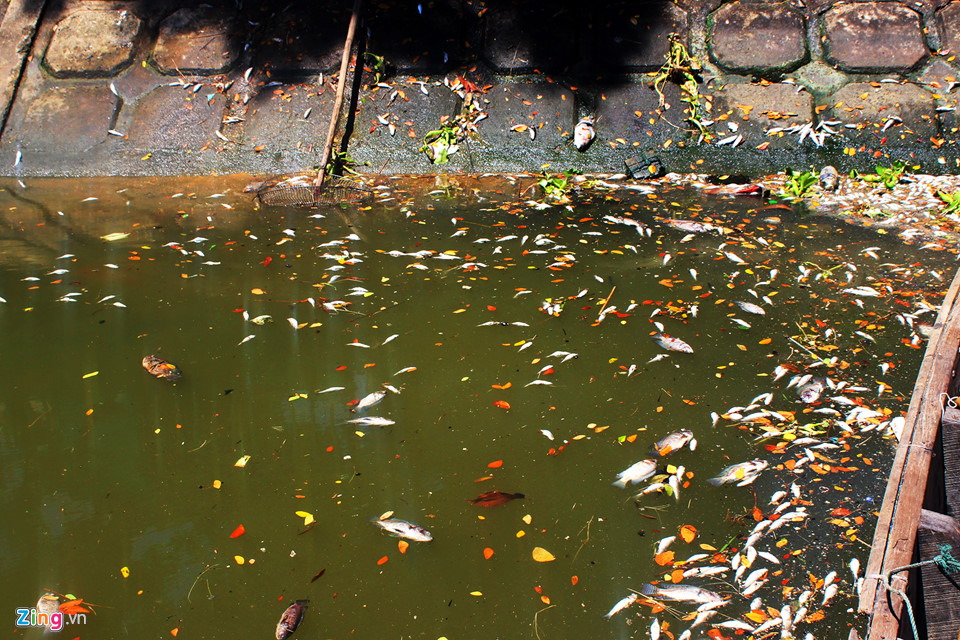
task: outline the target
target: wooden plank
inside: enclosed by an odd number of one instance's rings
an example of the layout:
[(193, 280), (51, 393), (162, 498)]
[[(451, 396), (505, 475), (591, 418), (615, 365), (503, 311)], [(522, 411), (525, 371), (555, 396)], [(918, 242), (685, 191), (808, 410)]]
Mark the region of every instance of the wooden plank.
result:
[[(916, 530), (928, 473), (931, 450), (938, 430), (942, 404), (941, 395), (946, 392), (956, 360), (957, 347), (960, 342), (960, 311), (957, 294), (960, 289), (960, 271), (958, 271), (944, 299), (925, 354), (911, 400), (900, 444), (890, 473), (867, 567), (864, 586), (860, 593), (859, 612), (873, 615), (867, 639), (895, 638), (902, 601), (892, 596), (888, 607), (886, 591), (879, 584), (878, 575), (911, 562), (916, 539)], [(893, 578), (893, 585), (902, 590), (906, 587), (906, 575), (899, 574)]]
[(0, 25), (0, 137), (5, 127), (7, 119), (19, 85), (25, 62), (30, 52), (45, 4), (45, 0), (11, 0)]
[(941, 422), (941, 435), (943, 448), (946, 503), (946, 513), (955, 517), (960, 515), (960, 410), (949, 407), (944, 410)]
[[(955, 640), (960, 630), (960, 591), (956, 582), (960, 575), (948, 576), (935, 564), (921, 566), (927, 640)], [(940, 545), (947, 545), (960, 552), (960, 523), (950, 516), (929, 511), (923, 509), (920, 522), (919, 537), (920, 558), (924, 560), (933, 558), (940, 554)]]

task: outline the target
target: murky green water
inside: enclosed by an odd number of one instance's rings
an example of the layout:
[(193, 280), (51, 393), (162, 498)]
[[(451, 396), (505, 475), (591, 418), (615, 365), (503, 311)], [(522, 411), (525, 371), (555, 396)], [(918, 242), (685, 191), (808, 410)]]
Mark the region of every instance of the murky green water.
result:
[[(673, 571), (730, 563), (758, 521), (777, 517), (769, 497), (795, 483), (800, 495), (780, 516), (806, 510), (753, 542), (761, 555), (746, 572), (682, 579), (730, 598), (728, 606), (693, 631), (696, 638), (720, 622), (744, 619), (754, 598), (763, 598), (754, 626), (786, 605), (808, 611), (793, 633), (844, 639), (855, 620), (851, 558), (864, 563), (893, 450), (888, 420), (904, 412), (924, 346), (906, 321), (930, 322), (951, 275), (953, 256), (819, 218), (806, 220), (756, 199), (729, 200), (681, 190), (653, 196), (622, 191), (585, 194), (571, 208), (534, 209), (520, 186), (497, 180), (408, 193), (395, 183), (368, 206), (307, 211), (253, 210), (238, 179), (186, 183), (40, 182), (4, 192), (0, 276), (0, 475), (2, 598), (14, 629), (14, 608), (32, 607), (46, 589), (99, 605), (63, 637), (270, 638), (284, 608), (298, 598), (312, 601), (297, 637), (505, 638), (648, 637), (652, 609), (637, 603), (604, 620), (618, 600)], [(654, 441), (681, 428), (693, 430), (698, 444), (659, 461), (686, 467), (679, 497), (656, 493), (631, 500), (652, 479), (625, 490), (611, 486), (616, 474), (645, 457)], [(367, 520), (388, 511), (430, 530), (434, 540), (405, 550)], [(749, 487), (706, 483), (726, 466), (756, 458), (771, 464)], [(807, 406), (787, 384), (808, 372), (842, 386)], [(679, 637), (697, 604), (677, 603), (656, 615), (662, 628)], [(140, 364), (151, 353), (178, 365), (184, 376), (175, 384), (152, 378)], [(708, 557), (682, 567), (654, 562), (658, 540), (675, 534), (675, 563), (701, 552)], [(524, 493), (526, 498), (484, 510), (467, 501), (488, 490)], [(708, 219), (723, 230), (687, 235), (656, 218)], [(693, 347), (693, 355), (666, 351), (651, 338), (658, 324)], [(738, 415), (777, 410), (746, 425), (728, 412), (767, 391), (773, 396)], [(768, 582), (747, 598), (742, 595), (748, 575), (765, 566)], [(394, 386), (379, 404), (356, 412), (352, 405), (387, 384)], [(822, 609), (823, 577), (838, 573), (839, 593)], [(603, 216), (629, 216), (649, 226), (649, 236)], [(383, 427), (347, 423), (365, 415), (396, 422)], [(834, 396), (881, 413), (859, 417)], [(746, 314), (734, 301), (760, 304), (766, 315)], [(698, 531), (690, 544), (677, 534), (683, 524)], [(534, 561), (535, 546), (555, 556), (552, 562)], [(871, 286), (876, 298), (842, 291)], [(793, 369), (774, 382), (777, 365)], [(836, 360), (808, 370), (815, 358)], [(562, 303), (556, 316), (542, 308)]]

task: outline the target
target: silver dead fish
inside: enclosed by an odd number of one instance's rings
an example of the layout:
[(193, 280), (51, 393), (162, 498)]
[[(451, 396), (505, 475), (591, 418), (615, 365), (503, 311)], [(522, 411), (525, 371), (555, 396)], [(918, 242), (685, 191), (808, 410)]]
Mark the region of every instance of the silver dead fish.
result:
[(764, 460), (755, 459), (750, 461), (729, 466), (722, 470), (718, 476), (706, 480), (711, 484), (718, 486), (733, 482), (737, 482), (739, 486), (744, 486), (754, 481), (761, 471), (768, 467), (768, 462)]
[(374, 517), (369, 520), (394, 536), (405, 539), (418, 542), (428, 542), (432, 540), (432, 536), (430, 532), (411, 522), (396, 518), (391, 518), (383, 519)]
[(395, 424), (395, 421), (385, 418), (377, 416), (367, 416), (349, 420), (346, 423), (364, 426), (389, 426)]
[(718, 603), (723, 601), (722, 597), (717, 593), (701, 588), (689, 585), (677, 584), (669, 584), (655, 585), (647, 583), (641, 586), (640, 593), (645, 596), (666, 600), (682, 602), (707, 603)]
[(634, 464), (617, 475), (618, 479), (612, 484), (620, 488), (624, 488), (629, 484), (636, 484), (650, 477), (656, 472), (657, 462), (652, 459), (645, 459)]
[(801, 401), (807, 404), (815, 403), (820, 397), (825, 388), (825, 382), (823, 378), (813, 378), (804, 384), (798, 386), (798, 391)]
[(663, 457), (680, 449), (689, 442), (691, 444), (691, 448), (695, 448), (695, 442), (693, 432), (684, 428), (683, 430), (669, 434), (653, 445), (653, 450), (658, 456)]
[(680, 339), (661, 333), (655, 333), (653, 338), (661, 347), (670, 351), (692, 354), (694, 352), (691, 346)]

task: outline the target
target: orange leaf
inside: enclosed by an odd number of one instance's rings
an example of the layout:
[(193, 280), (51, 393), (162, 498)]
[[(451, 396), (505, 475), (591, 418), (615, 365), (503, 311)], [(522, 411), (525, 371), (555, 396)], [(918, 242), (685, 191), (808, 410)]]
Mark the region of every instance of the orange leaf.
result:
[(180, 628), (178, 627), (170, 630), (170, 634), (175, 637), (178, 635)]
[(385, 564), (388, 560), (388, 556), (383, 556), (377, 561), (377, 565), (381, 565)]
[(510, 409), (510, 405), (507, 401), (498, 400), (493, 402), (493, 405), (499, 408), (508, 410)]
[(758, 522), (762, 521), (764, 519), (762, 511), (758, 508), (754, 506), (752, 513), (752, 515), (755, 521)]
[(398, 543), (398, 550), (399, 550), (401, 554), (405, 554), (407, 550), (409, 547), (409, 543), (404, 540), (399, 540)]
[(680, 530), (681, 539), (685, 542), (689, 544), (695, 539), (697, 534), (697, 530), (694, 526), (690, 525), (683, 525)]
[(673, 564), (675, 555), (672, 550), (669, 550), (656, 555), (654, 559), (657, 564), (661, 566), (665, 566)]
[(549, 605), (550, 604), (550, 600), (548, 596), (544, 595), (541, 596), (541, 601), (545, 604)]
[(509, 389), (512, 385), (512, 383), (508, 382), (502, 385), (498, 384), (494, 384), (490, 386), (494, 389), (500, 390), (504, 390)]
[(571, 576), (571, 584), (575, 586), (576, 585), (577, 585), (579, 580), (578, 577), (579, 576), (573, 575), (575, 576)]
[(494, 555), (494, 551), (492, 548), (486, 547), (488, 548), (484, 548), (483, 553), (485, 559), (489, 559)]
[(245, 527), (241, 524), (230, 534), (230, 538), (236, 538), (242, 536), (245, 532)]
[(839, 516), (847, 516), (851, 514), (851, 511), (845, 508), (835, 508), (829, 512), (830, 515)]
[(814, 622), (824, 619), (825, 615), (822, 609), (811, 614), (804, 619), (808, 622)]
[(671, 574), (671, 582), (678, 583), (682, 582), (684, 575), (684, 571), (681, 569), (675, 569)]
[(761, 340), (760, 339), (759, 344), (763, 345), (770, 344), (772, 341), (773, 340), (769, 338), (765, 338)]
[(487, 310), (492, 311), (496, 311), (497, 309), (495, 306), (491, 305), (487, 305)]
[(503, 464), (503, 460), (498, 460), (488, 463), (488, 468), (500, 468)]

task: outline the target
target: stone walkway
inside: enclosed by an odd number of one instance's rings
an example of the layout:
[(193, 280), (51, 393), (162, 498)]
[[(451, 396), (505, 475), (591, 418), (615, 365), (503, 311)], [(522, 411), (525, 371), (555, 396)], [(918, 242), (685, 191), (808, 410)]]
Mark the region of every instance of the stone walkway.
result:
[[(960, 50), (960, 0), (881, 1), (832, 3), (820, 0), (757, 3), (690, 0), (594, 3), (474, 0), (436, 0), (420, 3), (397, 0), (366, 4), (364, 72), (348, 151), (360, 171), (394, 173), (551, 171), (623, 172), (626, 160), (656, 155), (668, 171), (761, 174), (833, 164), (840, 169), (866, 171), (901, 160), (920, 173), (960, 172), (957, 142), (958, 67), (954, 52)], [(0, 27), (0, 90), (6, 81), (9, 109), (0, 140), (0, 172), (12, 176), (174, 175), (247, 172), (265, 174), (292, 172), (316, 165), (328, 124), (350, 2), (226, 3), (185, 7), (172, 1), (12, 0)], [(663, 102), (651, 85), (669, 50), (671, 32), (699, 62), (700, 119), (706, 137), (685, 121), (688, 96), (676, 83), (664, 83)], [(476, 97), (473, 132), (443, 164), (433, 164), (421, 150), (424, 135), (453, 121)], [(568, 141), (575, 125), (584, 115), (595, 118), (597, 140), (582, 153)], [(377, 77), (377, 55), (387, 62), (382, 77)], [(40, 20), (24, 20), (41, 8)]]

